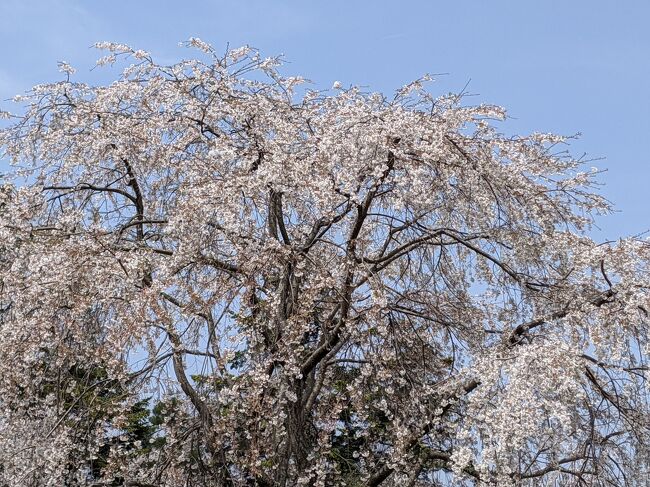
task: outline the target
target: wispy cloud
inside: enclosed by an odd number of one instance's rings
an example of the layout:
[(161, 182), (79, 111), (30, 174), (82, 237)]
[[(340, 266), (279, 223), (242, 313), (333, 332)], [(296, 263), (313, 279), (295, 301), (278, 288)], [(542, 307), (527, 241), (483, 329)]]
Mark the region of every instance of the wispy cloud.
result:
[(406, 37), (406, 35), (402, 33), (396, 33), (392, 34), (389, 34), (382, 37), (381, 36), (381, 40), (393, 40), (402, 39)]
[(28, 1), (14, 0), (3, 0), (0, 4), (0, 34), (2, 38), (12, 40), (10, 47), (18, 50), (22, 44), (34, 44), (34, 41), (39, 41), (39, 48), (49, 52), (56, 52), (69, 45), (71, 40), (82, 38), (99, 27), (100, 21), (90, 10), (80, 3), (73, 0), (32, 0)]

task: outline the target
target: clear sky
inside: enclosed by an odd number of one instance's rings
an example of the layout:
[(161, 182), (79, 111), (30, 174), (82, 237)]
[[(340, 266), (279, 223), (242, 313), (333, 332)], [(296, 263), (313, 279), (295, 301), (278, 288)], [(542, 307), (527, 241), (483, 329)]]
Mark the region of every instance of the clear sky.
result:
[(448, 73), (430, 88), (434, 92), (460, 91), (469, 81), (468, 91), (476, 95), (472, 100), (505, 106), (513, 118), (502, 127), (506, 133), (540, 131), (567, 134), (582, 133), (582, 137), (570, 147), (573, 154), (605, 159), (588, 165), (609, 169), (601, 178), (603, 194), (615, 203), (619, 213), (599, 220), (602, 230), (595, 233), (600, 240), (650, 230), (650, 158), (646, 144), (650, 139), (650, 0), (503, 0), (443, 1), (331, 0), (327, 1), (253, 0), (208, 0), (176, 1), (154, 0), (0, 0), (0, 100), (5, 100), (37, 83), (59, 79), (56, 63), (63, 59), (78, 68), (77, 78), (87, 82), (103, 75), (89, 72), (100, 53), (88, 48), (96, 41), (111, 40), (149, 51), (162, 62), (172, 62), (190, 53), (177, 45), (193, 35), (222, 48), (248, 44), (260, 49), (263, 55), (284, 54), (289, 64), (283, 69), (286, 74), (302, 75), (314, 81), (318, 88), (329, 88), (334, 80), (389, 92), (425, 73)]

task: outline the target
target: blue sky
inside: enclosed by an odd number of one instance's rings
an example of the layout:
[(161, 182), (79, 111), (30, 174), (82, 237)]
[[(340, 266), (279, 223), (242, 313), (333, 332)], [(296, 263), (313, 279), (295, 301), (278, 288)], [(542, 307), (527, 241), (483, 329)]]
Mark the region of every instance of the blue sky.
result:
[(558, 0), (384, 1), (195, 0), (190, 2), (155, 0), (0, 0), (0, 100), (5, 100), (37, 83), (58, 79), (57, 61), (64, 60), (78, 68), (78, 79), (100, 81), (107, 73), (90, 72), (99, 53), (88, 47), (98, 40), (120, 41), (149, 51), (162, 62), (172, 62), (189, 53), (176, 45), (191, 36), (197, 36), (220, 48), (248, 44), (260, 49), (264, 55), (284, 54), (288, 63), (283, 72), (308, 77), (320, 88), (329, 88), (334, 80), (388, 92), (425, 73), (448, 73), (430, 87), (433, 92), (459, 91), (469, 82), (468, 91), (476, 95), (471, 101), (504, 105), (513, 118), (502, 127), (508, 133), (544, 131), (566, 134), (582, 133), (580, 140), (571, 144), (572, 154), (606, 158), (591, 165), (609, 170), (600, 177), (603, 194), (614, 202), (619, 212), (599, 220), (601, 231), (594, 232), (599, 239), (610, 239), (650, 230), (650, 157), (645, 145), (650, 138), (650, 27), (650, 1)]

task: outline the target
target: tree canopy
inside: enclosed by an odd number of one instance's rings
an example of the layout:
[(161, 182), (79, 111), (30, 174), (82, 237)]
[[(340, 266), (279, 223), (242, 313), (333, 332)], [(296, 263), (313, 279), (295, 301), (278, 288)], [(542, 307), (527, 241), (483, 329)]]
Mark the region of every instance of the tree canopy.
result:
[(96, 45), (109, 52), (98, 64), (128, 63), (117, 81), (97, 87), (76, 80), (72, 67), (62, 63), (64, 81), (36, 86), (19, 98), (19, 114), (6, 113), (0, 144), (14, 166), (0, 193), (0, 484), (10, 486), (455, 486), (645, 486), (650, 472), (648, 371), (650, 290), (650, 244), (639, 237), (597, 243), (588, 234), (595, 217), (611, 210), (595, 188), (596, 171), (569, 154), (565, 137), (542, 133), (514, 137), (498, 131), (505, 109), (488, 105), (468, 106), (461, 95), (433, 96), (425, 87), (428, 76), (402, 87), (392, 97), (339, 83), (321, 92), (301, 78), (283, 76), (279, 58), (264, 58), (248, 46), (221, 54), (197, 38), (187, 44), (202, 51), (197, 59), (161, 66), (146, 52), (110, 42)]

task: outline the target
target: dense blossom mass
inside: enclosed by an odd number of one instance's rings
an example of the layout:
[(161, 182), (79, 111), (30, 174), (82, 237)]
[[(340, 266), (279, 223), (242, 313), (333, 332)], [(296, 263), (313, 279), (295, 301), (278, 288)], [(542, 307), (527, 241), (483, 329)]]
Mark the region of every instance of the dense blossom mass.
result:
[(275, 58), (264, 59), (247, 47), (218, 54), (207, 43), (191, 38), (200, 58), (168, 66), (156, 64), (149, 53), (111, 42), (96, 45), (109, 53), (98, 64), (128, 63), (118, 80), (102, 87), (75, 81), (74, 68), (62, 63), (63, 81), (37, 86), (18, 98), (17, 115), (5, 112), (0, 144), (14, 167), (0, 190), (0, 486), (579, 486), (646, 486), (650, 473), (648, 370), (650, 293), (650, 244), (638, 237), (597, 244), (587, 234), (594, 217), (610, 207), (593, 189), (595, 172), (567, 154), (565, 139), (554, 135), (504, 136), (496, 128), (506, 113), (498, 106), (467, 106), (459, 95), (433, 97), (424, 87), (428, 76), (404, 87), (391, 97), (335, 83), (330, 91), (314, 91), (302, 78), (282, 76)]

